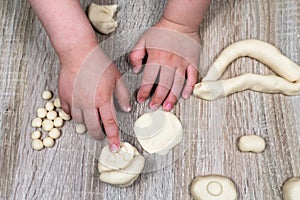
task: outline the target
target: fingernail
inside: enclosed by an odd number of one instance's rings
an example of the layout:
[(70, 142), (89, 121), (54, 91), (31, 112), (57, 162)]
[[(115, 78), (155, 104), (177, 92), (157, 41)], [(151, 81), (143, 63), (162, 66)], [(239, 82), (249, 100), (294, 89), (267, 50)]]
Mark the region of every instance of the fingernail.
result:
[(138, 73), (139, 72), (139, 68), (138, 67), (134, 67), (133, 69), (133, 73)]
[(153, 110), (157, 110), (160, 106), (159, 104), (150, 104), (150, 108)]
[(143, 103), (147, 100), (144, 98), (138, 98), (138, 102), (141, 103)]
[(115, 144), (112, 144), (110, 148), (111, 152), (113, 153), (117, 153), (119, 151), (119, 147)]
[(129, 106), (125, 106), (121, 109), (123, 109), (123, 111), (128, 112), (130, 112), (132, 108), (131, 108), (130, 104)]
[(167, 103), (165, 107), (166, 110), (170, 111), (173, 107), (174, 106), (170, 103)]

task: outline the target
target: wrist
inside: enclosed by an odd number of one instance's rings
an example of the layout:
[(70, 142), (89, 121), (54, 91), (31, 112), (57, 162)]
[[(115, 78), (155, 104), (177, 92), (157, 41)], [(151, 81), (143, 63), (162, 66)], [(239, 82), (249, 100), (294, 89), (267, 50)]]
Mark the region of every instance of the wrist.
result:
[(178, 22), (174, 20), (173, 20), (167, 16), (163, 15), (157, 24), (158, 26), (156, 27), (166, 27), (170, 29), (175, 30), (179, 32), (186, 33), (186, 34), (197, 33), (199, 32), (199, 29), (200, 25), (193, 25), (186, 23)]

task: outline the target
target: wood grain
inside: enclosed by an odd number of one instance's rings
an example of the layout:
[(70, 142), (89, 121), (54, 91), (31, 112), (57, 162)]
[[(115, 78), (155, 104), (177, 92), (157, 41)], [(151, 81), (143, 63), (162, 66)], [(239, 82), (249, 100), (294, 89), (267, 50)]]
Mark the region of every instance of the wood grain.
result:
[[(66, 123), (62, 130), (63, 134), (54, 148), (36, 152), (30, 148), (30, 133), (34, 130), (29, 126), (36, 109), (45, 103), (41, 98), (41, 92), (51, 88), (57, 96), (57, 79), (59, 71), (59, 62), (44, 30), (27, 2), (19, 0), (2, 0), (0, 4), (0, 81), (0, 108), (1, 112), (0, 123), (0, 199), (165, 199), (191, 199), (189, 189), (192, 179), (197, 175), (220, 174), (230, 177), (236, 184), (239, 192), (239, 199), (248, 200), (273, 200), (282, 198), (281, 187), (285, 180), (293, 176), (300, 176), (300, 97), (290, 97), (245, 91), (217, 101), (209, 102), (192, 97), (188, 100), (180, 100), (173, 111), (183, 123), (185, 133), (183, 142), (165, 157), (157, 157), (144, 153), (147, 158), (146, 170), (131, 188), (117, 188), (101, 183), (97, 169), (97, 159), (103, 143), (96, 142), (87, 136), (75, 135), (73, 122)], [(247, 1), (231, 0), (213, 0), (200, 30), (203, 49), (201, 56), (200, 76), (204, 75), (213, 61), (226, 46), (238, 40), (249, 38), (257, 38), (274, 44), (286, 55), (300, 64), (300, 2), (296, 0), (251, 0)], [(107, 4), (118, 3), (120, 6), (116, 17), (120, 25), (114, 34), (106, 36), (98, 35), (106, 52), (113, 57), (122, 73), (129, 74), (131, 66), (128, 62), (127, 55), (139, 35), (147, 28), (154, 24), (160, 17), (166, 2), (158, 0), (140, 1), (116, 0), (110, 1), (98, 0), (94, 3)], [(232, 63), (222, 78), (226, 78), (249, 72), (264, 74), (273, 74), (268, 68), (254, 60), (247, 58), (240, 58)], [(134, 104), (134, 111), (127, 115), (119, 114), (122, 139), (135, 145), (141, 151), (141, 147), (132, 135), (132, 122), (142, 113), (148, 111), (147, 104)], [(267, 148), (262, 154), (240, 153), (236, 145), (238, 138), (245, 134), (260, 134), (267, 140)], [(128, 84), (134, 87), (139, 83), (140, 77), (127, 76)], [(82, 2), (84, 9), (92, 2), (90, 0)]]

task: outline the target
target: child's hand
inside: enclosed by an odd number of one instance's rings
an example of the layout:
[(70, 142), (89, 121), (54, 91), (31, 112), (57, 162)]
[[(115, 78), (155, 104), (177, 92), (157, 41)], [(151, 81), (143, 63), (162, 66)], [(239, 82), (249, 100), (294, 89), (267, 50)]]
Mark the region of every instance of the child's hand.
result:
[[(128, 90), (121, 80), (121, 75), (117, 68), (103, 52), (98, 46), (93, 50), (83, 59), (79, 56), (69, 63), (62, 62), (61, 70), (59, 80), (59, 93), (63, 109), (67, 112), (71, 113), (74, 120), (78, 123), (85, 123), (90, 134), (96, 139), (102, 139), (104, 136), (101, 126), (101, 120), (107, 135), (108, 142), (112, 151), (117, 151), (119, 147), (118, 125), (115, 116), (115, 108), (113, 102), (113, 94), (114, 92), (122, 110), (127, 111), (130, 110)], [(78, 67), (77, 66), (80, 60), (84, 60), (82, 65)]]
[(180, 29), (180, 28), (168, 21), (162, 18), (159, 22), (143, 34), (130, 54), (130, 60), (133, 66), (133, 71), (136, 73), (140, 72), (142, 66), (142, 62), (147, 53), (147, 62), (145, 66), (142, 82), (137, 97), (140, 103), (144, 102), (148, 97), (153, 86), (158, 78), (158, 85), (152, 97), (149, 108), (156, 109), (162, 104), (165, 111), (170, 111), (173, 107), (180, 95), (184, 98), (189, 98), (192, 91), (193, 87), (197, 80), (199, 55), (200, 46), (199, 41), (200, 41), (198, 32)]

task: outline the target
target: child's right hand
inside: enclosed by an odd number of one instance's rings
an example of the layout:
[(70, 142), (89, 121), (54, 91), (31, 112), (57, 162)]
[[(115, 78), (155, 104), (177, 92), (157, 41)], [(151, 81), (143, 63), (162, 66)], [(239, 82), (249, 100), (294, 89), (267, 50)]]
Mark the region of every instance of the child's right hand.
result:
[(119, 139), (117, 122), (115, 116), (115, 108), (113, 102), (113, 94), (114, 92), (122, 110), (129, 111), (130, 109), (128, 92), (126, 87), (122, 82), (120, 73), (116, 67), (98, 46), (88, 54), (84, 57), (79, 55), (70, 59), (66, 62), (62, 58), (61, 69), (59, 79), (59, 94), (61, 101), (62, 107), (66, 112), (71, 114), (75, 122), (80, 123), (85, 123), (90, 134), (96, 139), (101, 139), (105, 136), (102, 131), (101, 124), (102, 121), (111, 150), (115, 152), (119, 149), (120, 142)]

